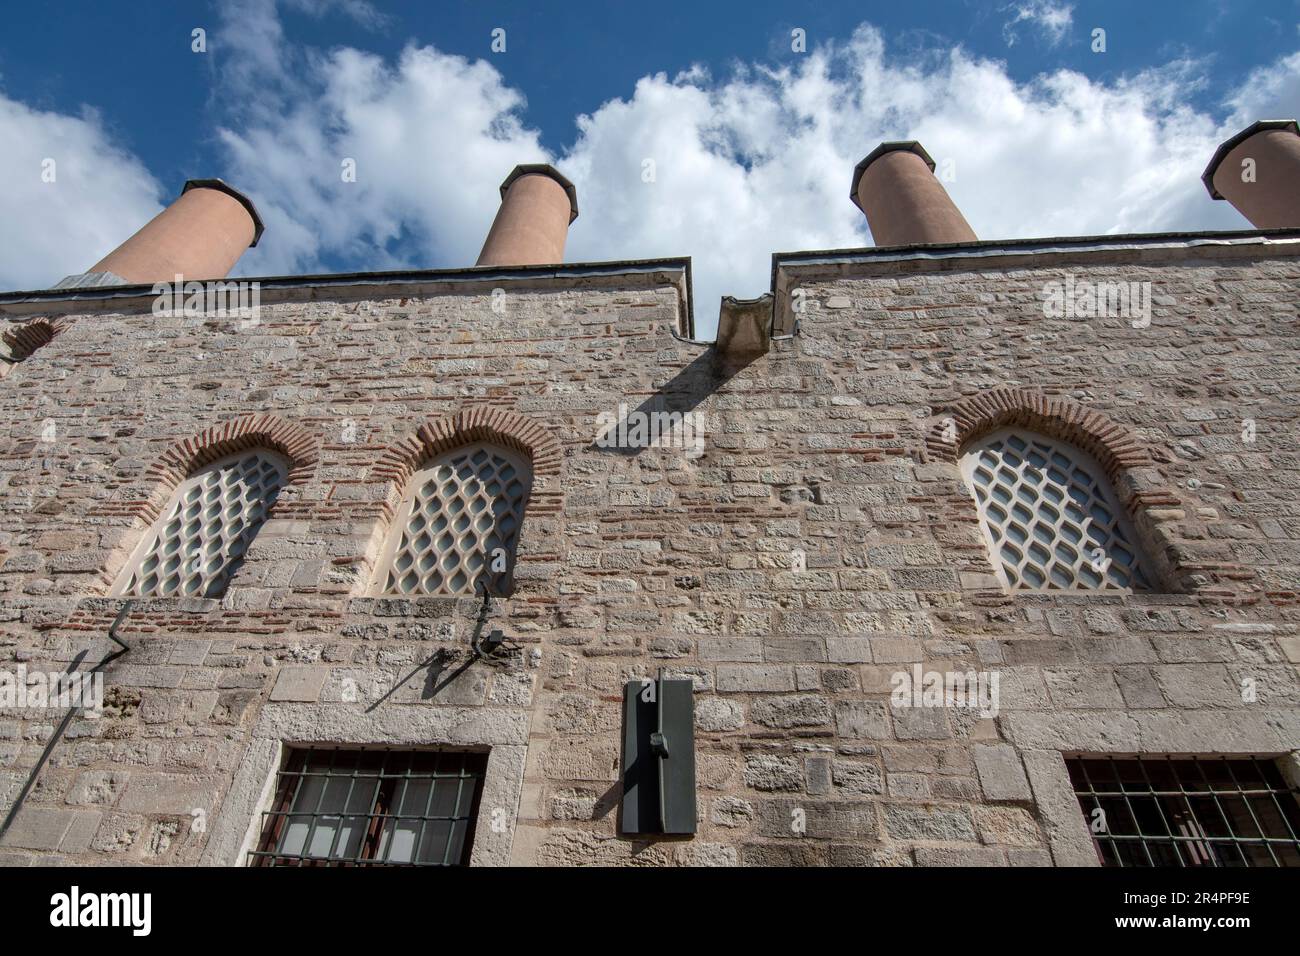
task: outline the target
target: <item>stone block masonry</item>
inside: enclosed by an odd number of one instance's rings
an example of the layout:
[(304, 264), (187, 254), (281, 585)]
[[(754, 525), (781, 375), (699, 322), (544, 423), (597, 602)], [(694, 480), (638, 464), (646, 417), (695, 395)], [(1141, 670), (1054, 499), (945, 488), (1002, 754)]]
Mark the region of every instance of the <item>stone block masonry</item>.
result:
[[(1050, 256), (910, 269), (862, 266), (800, 280), (807, 299), (799, 335), (736, 371), (670, 334), (684, 328), (677, 285), (627, 274), (544, 288), (504, 279), (505, 296), (408, 290), (360, 293), (322, 286), (264, 299), (259, 323), (152, 315), (146, 297), (90, 310), (74, 301), (2, 306), (12, 320), (57, 322), (58, 332), (0, 379), (0, 666), (58, 669), (108, 652), (105, 632), (120, 605), (108, 589), (140, 537), (164, 476), (152, 467), (177, 444), (240, 416), (269, 415), (310, 441), (309, 462), (286, 488), (222, 598), (141, 600), (121, 632), (132, 650), (109, 668), (103, 718), (74, 721), (0, 849), (0, 864), (240, 864), (282, 747), (310, 743), (471, 746), (493, 752), (474, 862), (530, 864), (1042, 865), (1096, 863), (1061, 755), (1096, 752), (1285, 754), (1300, 747), (1300, 322), (1300, 257), (1239, 250), (1212, 257), (1150, 252), (1135, 261), (1083, 248)], [(1002, 593), (956, 464), (926, 451), (944, 411), (996, 388), (1027, 390), (1099, 413), (1136, 437), (1147, 457), (1115, 480), (1164, 566), (1183, 574), (1173, 593)], [(468, 644), (482, 609), (476, 598), (398, 598), (373, 593), (374, 562), (397, 494), (384, 455), (430, 422), (474, 407), (513, 413), (555, 439), (559, 472), (538, 482), (522, 530), (513, 596), (493, 602), (486, 623), (510, 635), (512, 649), (495, 661), (472, 661)], [(622, 682), (660, 669), (696, 682), (699, 833), (690, 841), (629, 841), (617, 833)], [(599, 448), (597, 416), (658, 397), (698, 412), (707, 423), (701, 458), (672, 447)], [(1044, 317), (1041, 288), (1066, 276), (1153, 282), (1152, 322)], [(891, 675), (923, 670), (999, 672), (1000, 712), (891, 707)], [(0, 712), (0, 809), (7, 809), (61, 715), (34, 710)]]

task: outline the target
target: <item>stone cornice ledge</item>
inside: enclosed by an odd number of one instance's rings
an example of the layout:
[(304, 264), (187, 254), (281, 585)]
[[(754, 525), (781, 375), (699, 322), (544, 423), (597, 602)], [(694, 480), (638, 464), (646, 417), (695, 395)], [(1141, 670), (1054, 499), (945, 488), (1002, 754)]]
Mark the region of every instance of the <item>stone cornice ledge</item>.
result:
[(1300, 256), (1300, 229), (1268, 231), (1250, 230), (1242, 231), (1071, 237), (928, 245), (775, 253), (772, 258), (772, 292), (775, 298), (774, 335), (788, 334), (793, 328), (795, 316), (791, 303), (792, 291), (803, 284), (815, 280), (898, 275), (902, 273), (960, 271), (1012, 267), (1044, 267), (1108, 256), (1112, 262), (1146, 264), (1178, 262), (1191, 259)]

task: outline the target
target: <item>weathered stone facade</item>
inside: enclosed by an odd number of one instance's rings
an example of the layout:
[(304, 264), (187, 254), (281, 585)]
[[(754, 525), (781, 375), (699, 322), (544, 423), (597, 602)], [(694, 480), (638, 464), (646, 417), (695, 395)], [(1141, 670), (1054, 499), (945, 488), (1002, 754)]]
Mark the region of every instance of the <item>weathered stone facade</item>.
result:
[[(454, 287), (414, 275), (385, 286), (303, 282), (264, 290), (259, 322), (152, 315), (151, 296), (115, 290), (0, 300), (10, 326), (49, 320), (53, 334), (0, 380), (0, 662), (55, 669), (103, 658), (120, 599), (108, 597), (116, 574), (187, 469), (231, 448), (267, 444), (292, 460), (292, 478), (223, 598), (138, 601), (119, 633), (132, 649), (109, 666), (105, 716), (73, 721), (0, 848), (0, 863), (243, 863), (284, 743), (447, 744), (491, 748), (473, 862), (531, 864), (1092, 864), (1097, 861), (1061, 755), (1081, 753), (1270, 754), (1294, 773), (1300, 740), (1300, 331), (1300, 239), (1227, 238), (1041, 247), (980, 244), (945, 254), (869, 251), (776, 259), (777, 331), (799, 331), (748, 363), (688, 341), (682, 262), (583, 275), (579, 266)], [(1087, 446), (1107, 469), (1164, 581), (1164, 593), (1006, 594), (998, 585), (954, 456), (963, 441), (1013, 419)], [(475, 598), (393, 598), (373, 594), (374, 563), (405, 476), (440, 439), (487, 435), (532, 454), (536, 470), (511, 596), (483, 609)], [(691, 840), (635, 841), (617, 835), (622, 684), (661, 668), (696, 681), (699, 833)], [(598, 447), (597, 416), (658, 397), (707, 421), (703, 456), (667, 447), (627, 451)], [(890, 706), (891, 676), (916, 664), (939, 671), (998, 671), (1001, 713)], [(1153, 283), (1152, 322), (1044, 317), (1043, 285), (1066, 277)], [(0, 809), (10, 807), (62, 713), (31, 709), (0, 712)], [(479, 626), (502, 628), (510, 652), (476, 661), (468, 643)], [(952, 449), (935, 430), (950, 417), (958, 430)]]

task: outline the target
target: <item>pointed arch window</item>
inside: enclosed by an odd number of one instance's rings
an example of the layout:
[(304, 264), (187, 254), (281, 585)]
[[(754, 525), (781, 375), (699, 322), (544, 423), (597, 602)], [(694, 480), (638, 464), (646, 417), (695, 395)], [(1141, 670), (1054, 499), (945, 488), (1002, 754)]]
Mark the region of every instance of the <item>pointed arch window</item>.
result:
[(512, 585), (515, 553), (532, 479), (532, 465), (519, 454), (491, 443), (474, 443), (439, 453), (411, 476), (379, 559), (376, 586), (380, 593), (410, 595), (508, 594)]
[(219, 597), (227, 586), (287, 480), (287, 462), (279, 455), (261, 448), (228, 455), (191, 473), (178, 487), (120, 575), (113, 594), (146, 597), (173, 596)]
[(961, 472), (975, 499), (982, 529), (997, 573), (1005, 586), (1018, 590), (1152, 590), (1152, 579), (1133, 529), (1099, 463), (1078, 448), (1025, 429), (1004, 427), (973, 442), (961, 457)]

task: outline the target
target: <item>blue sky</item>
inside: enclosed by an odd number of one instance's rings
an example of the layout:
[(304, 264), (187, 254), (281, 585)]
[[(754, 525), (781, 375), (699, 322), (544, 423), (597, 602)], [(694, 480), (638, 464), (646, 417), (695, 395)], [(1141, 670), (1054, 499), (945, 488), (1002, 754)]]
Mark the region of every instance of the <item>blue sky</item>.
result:
[[(471, 265), (497, 204), (496, 186), (515, 162), (553, 160), (577, 182), (583, 214), (570, 232), (571, 261), (685, 255), (694, 257), (701, 328), (712, 327), (718, 295), (764, 292), (771, 251), (870, 244), (869, 231), (847, 195), (852, 165), (882, 139), (916, 137), (955, 170), (948, 187), (981, 238), (1247, 226), (1234, 211), (1205, 197), (1197, 178), (1216, 142), (1257, 117), (1300, 114), (1300, 1), (1146, 3), (1029, 0), (910, 3), (510, 3), (484, 0), (369, 3), (357, 0), (225, 0), (208, 4), (87, 1), (10, 8), (0, 48), (0, 139), (11, 145), (0, 160), (0, 212), (13, 227), (0, 248), (0, 287), (35, 288), (87, 267), (172, 198), (186, 178), (219, 175), (252, 194), (267, 221), (267, 236), (238, 267), (245, 274)], [(337, 171), (342, 158), (357, 159), (357, 183), (343, 183)], [(55, 184), (39, 178), (46, 157), (60, 162)], [(193, 29), (207, 31), (207, 53), (191, 51)], [(795, 27), (806, 32), (806, 52), (790, 49)], [(1092, 51), (1095, 27), (1105, 29), (1106, 52)], [(496, 28), (505, 29), (505, 52), (490, 49)], [(653, 183), (642, 176), (647, 158), (656, 164)]]

